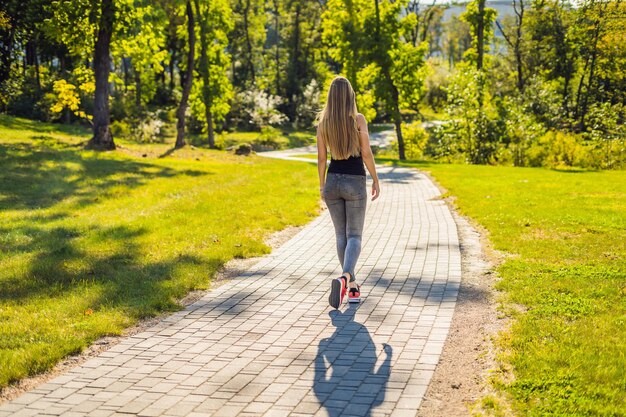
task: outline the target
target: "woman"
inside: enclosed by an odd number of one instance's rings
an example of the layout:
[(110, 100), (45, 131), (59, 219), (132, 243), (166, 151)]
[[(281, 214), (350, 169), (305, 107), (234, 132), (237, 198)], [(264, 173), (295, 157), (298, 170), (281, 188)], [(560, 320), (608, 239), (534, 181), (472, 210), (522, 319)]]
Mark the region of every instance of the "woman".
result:
[[(380, 191), (373, 155), (370, 146), (366, 120), (362, 114), (358, 113), (355, 98), (355, 93), (350, 83), (346, 78), (338, 76), (332, 81), (328, 94), (326, 106), (318, 115), (316, 122), (317, 128), (318, 167), (321, 198), (325, 201), (331, 216), (335, 230), (338, 256), (344, 272), (341, 276), (332, 280), (329, 304), (336, 309), (340, 306), (347, 291), (349, 302), (360, 302), (360, 287), (356, 282), (354, 271), (360, 252), (367, 198), (365, 164), (373, 180), (372, 191), (372, 201), (379, 197)], [(331, 156), (331, 161), (326, 174), (327, 155), (329, 149)]]

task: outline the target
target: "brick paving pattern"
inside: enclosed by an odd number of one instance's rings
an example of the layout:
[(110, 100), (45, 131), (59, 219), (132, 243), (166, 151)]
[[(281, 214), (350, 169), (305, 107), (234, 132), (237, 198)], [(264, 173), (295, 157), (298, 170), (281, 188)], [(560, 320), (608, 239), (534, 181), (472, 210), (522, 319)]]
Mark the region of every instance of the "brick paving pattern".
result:
[(363, 302), (359, 305), (344, 304), (337, 312), (327, 305), (331, 278), (340, 275), (331, 220), (326, 210), (299, 233), (239, 277), (205, 295), (202, 299), (147, 330), (129, 338), (80, 366), (1, 406), (0, 417), (41, 415), (84, 416), (348, 416), (415, 416), (425, 393), (446, 339), (459, 289), (461, 274), (459, 244), (454, 220), (433, 183), (418, 171), (401, 168), (380, 168), (382, 197), (368, 204), (362, 251), (355, 275), (362, 284)]

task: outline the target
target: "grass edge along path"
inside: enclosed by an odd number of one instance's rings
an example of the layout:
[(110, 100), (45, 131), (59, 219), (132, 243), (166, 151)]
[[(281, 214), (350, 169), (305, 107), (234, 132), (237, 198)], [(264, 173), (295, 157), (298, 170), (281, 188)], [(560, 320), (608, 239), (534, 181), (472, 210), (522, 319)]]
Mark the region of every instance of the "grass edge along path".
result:
[(560, 171), (547, 169), (440, 164), (424, 162), (402, 162), (380, 159), (379, 163), (391, 163), (418, 168), (429, 173), (455, 198), (454, 203), (461, 213), (475, 220), (488, 231), (493, 248), (505, 254), (505, 260), (496, 268), (500, 279), (497, 288), (502, 291), (501, 309), (513, 319), (511, 328), (499, 335), (497, 345), (501, 369), (493, 375), (492, 383), (505, 397), (484, 397), (478, 406), (494, 415), (506, 415), (506, 409), (511, 405), (516, 415), (543, 416), (621, 416), (626, 415), (626, 242), (623, 238), (626, 234), (626, 171)]
[[(65, 356), (78, 352), (103, 335), (117, 335), (143, 318), (181, 309), (177, 301), (191, 290), (208, 288), (216, 271), (230, 259), (250, 257), (268, 253), (270, 248), (262, 242), (266, 236), (289, 225), (303, 225), (319, 214), (316, 169), (311, 165), (252, 156), (246, 157), (196, 148), (177, 151), (166, 158), (141, 158), (123, 153), (129, 149), (103, 153), (83, 150), (80, 145), (87, 137), (78, 130), (64, 130), (52, 125), (3, 116), (0, 120), (0, 321), (0, 388), (22, 378), (46, 371)], [(145, 145), (146, 155), (160, 154), (150, 149), (153, 145)], [(137, 147), (133, 145), (133, 154), (142, 154)]]

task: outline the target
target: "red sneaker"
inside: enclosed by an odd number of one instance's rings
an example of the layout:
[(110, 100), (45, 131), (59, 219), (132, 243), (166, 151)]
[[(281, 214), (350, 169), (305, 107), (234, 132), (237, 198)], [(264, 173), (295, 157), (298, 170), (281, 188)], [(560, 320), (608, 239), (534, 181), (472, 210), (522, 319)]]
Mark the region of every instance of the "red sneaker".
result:
[(351, 303), (360, 303), (361, 300), (360, 285), (357, 285), (357, 288), (350, 288), (348, 292), (348, 302)]
[(332, 280), (331, 285), (331, 292), (329, 296), (329, 303), (333, 308), (338, 309), (341, 304), (342, 303), (347, 290), (347, 280), (345, 276), (340, 277)]

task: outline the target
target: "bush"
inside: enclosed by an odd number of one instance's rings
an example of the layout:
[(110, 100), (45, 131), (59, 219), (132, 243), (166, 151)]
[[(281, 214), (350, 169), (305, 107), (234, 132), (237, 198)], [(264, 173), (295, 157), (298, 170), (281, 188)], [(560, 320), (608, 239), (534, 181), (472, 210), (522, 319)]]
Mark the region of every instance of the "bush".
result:
[(542, 166), (554, 168), (571, 167), (590, 167), (589, 150), (584, 148), (582, 136), (561, 131), (551, 130), (540, 137), (537, 143), (528, 149), (528, 161), (531, 166)]
[(402, 125), (402, 130), (405, 147), (405, 155), (408, 160), (415, 160), (420, 158), (423, 156), (425, 148), (429, 138), (427, 131), (422, 127), (422, 123), (418, 121), (415, 121), (411, 123)]
[(128, 139), (131, 137), (131, 126), (125, 121), (118, 120), (111, 123), (110, 126), (111, 131), (114, 137), (118, 137)]
[(263, 151), (276, 150), (286, 148), (289, 142), (288, 139), (281, 135), (280, 130), (270, 126), (265, 126), (261, 128), (261, 133), (257, 139), (252, 142), (252, 148), (258, 152)]

